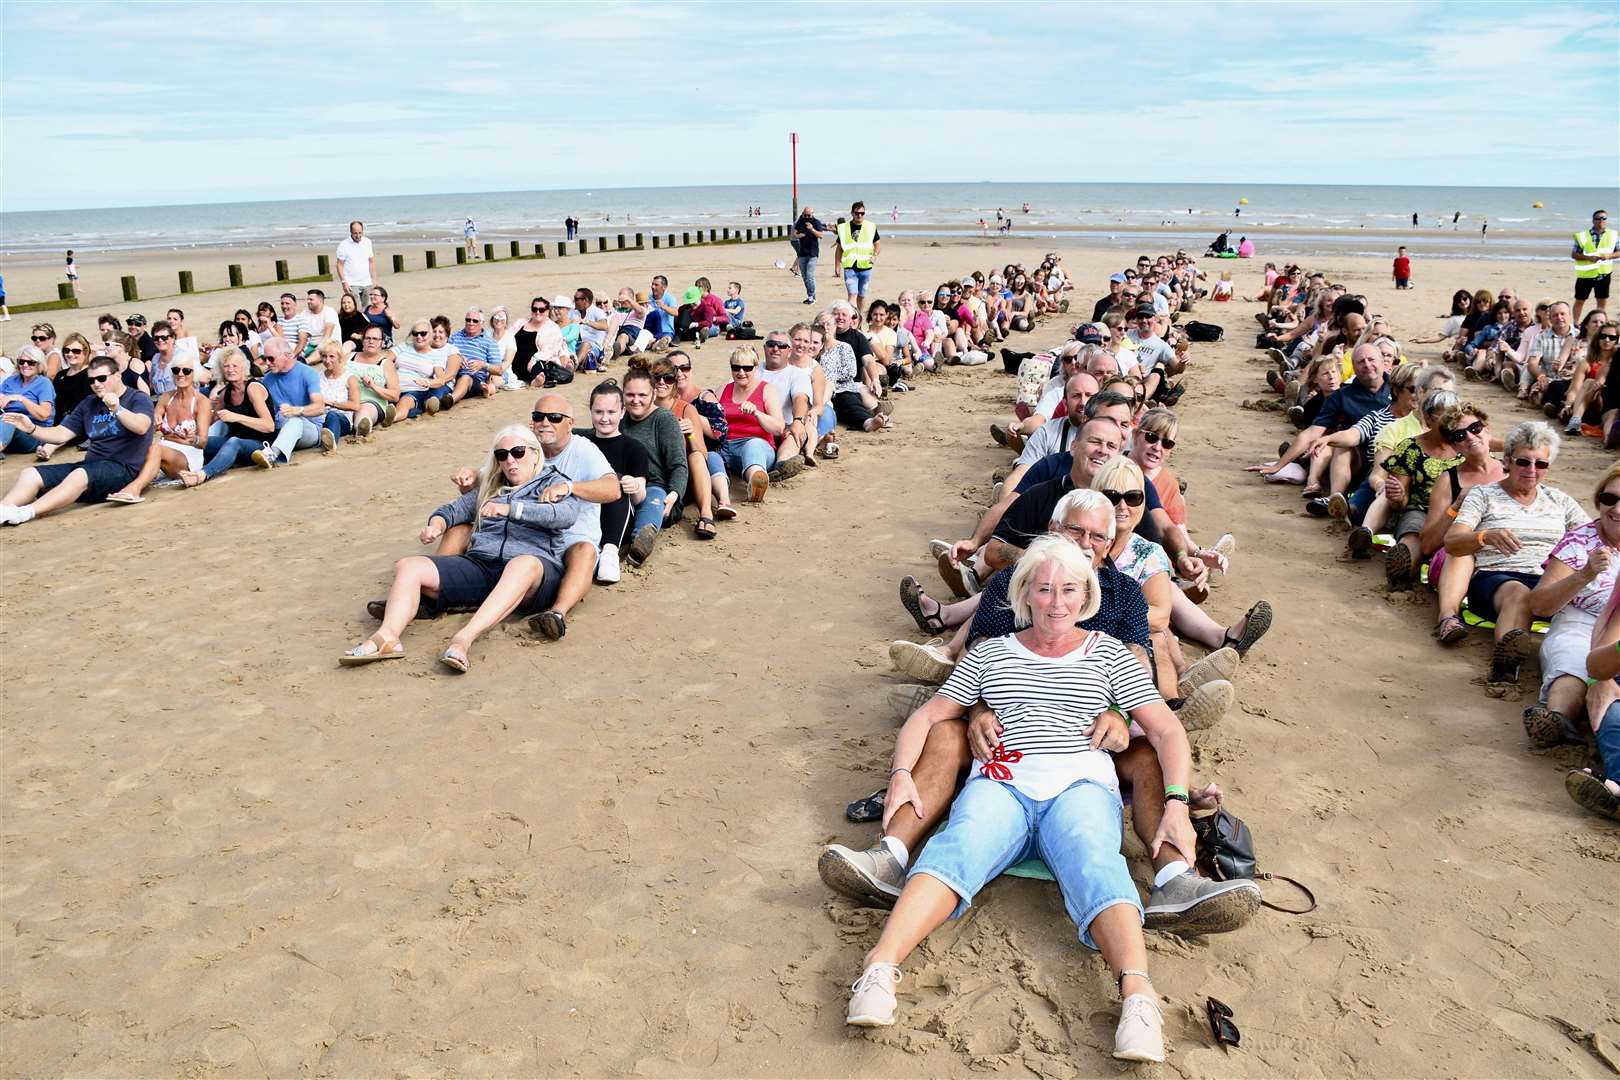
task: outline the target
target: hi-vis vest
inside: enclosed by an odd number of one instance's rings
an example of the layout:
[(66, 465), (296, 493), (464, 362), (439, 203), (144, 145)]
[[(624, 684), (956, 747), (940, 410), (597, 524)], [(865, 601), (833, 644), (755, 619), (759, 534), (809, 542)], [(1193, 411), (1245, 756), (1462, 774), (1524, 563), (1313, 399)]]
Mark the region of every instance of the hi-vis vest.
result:
[[(1576, 233), (1573, 239), (1583, 255), (1611, 255), (1615, 252), (1617, 244), (1617, 235), (1614, 229), (1607, 229), (1594, 240), (1591, 230), (1587, 229)], [(1600, 262), (1580, 262), (1576, 264), (1576, 278), (1596, 278), (1609, 275), (1614, 267), (1611, 261)]]
[(858, 234), (851, 235), (850, 222), (846, 221), (839, 224), (837, 228), (837, 237), (842, 252), (841, 267), (845, 269), (853, 268), (865, 270), (871, 268), (877, 227), (871, 221), (863, 221)]

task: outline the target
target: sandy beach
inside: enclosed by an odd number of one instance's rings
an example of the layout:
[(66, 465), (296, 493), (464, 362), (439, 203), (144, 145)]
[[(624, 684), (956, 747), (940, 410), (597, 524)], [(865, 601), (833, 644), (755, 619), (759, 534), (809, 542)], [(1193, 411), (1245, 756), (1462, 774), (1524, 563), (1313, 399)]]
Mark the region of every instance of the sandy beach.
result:
[[(895, 431), (844, 440), (844, 456), (781, 486), (703, 545), (680, 529), (619, 586), (595, 589), (554, 644), (513, 622), (480, 640), (465, 677), (433, 661), (452, 631), (440, 620), (407, 631), (405, 661), (340, 671), (335, 655), (373, 629), (363, 604), (381, 591), (458, 466), (477, 462), (496, 427), (525, 417), (534, 395), (509, 393), (265, 475), (240, 470), (197, 491), (159, 491), (134, 508), (83, 507), (0, 535), (0, 620), (8, 640), (0, 878), (0, 1073), (12, 1076), (822, 1076), (1113, 1075), (1114, 988), (1102, 960), (1080, 948), (1053, 885), (1002, 878), (908, 962), (897, 1027), (857, 1034), (843, 1024), (847, 991), (884, 915), (829, 895), (814, 871), (821, 844), (876, 835), (842, 820), (843, 805), (883, 784), (895, 730), (885, 705), (891, 639), (917, 636), (894, 591), (908, 572), (938, 589), (928, 538), (966, 536), (1006, 455), (986, 430), (1009, 413), (1014, 383), (994, 364), (929, 378), (897, 404)], [(1226, 326), (1224, 342), (1197, 347), (1174, 459), (1198, 534), (1236, 533), (1239, 555), (1207, 605), (1225, 623), (1263, 596), (1278, 618), (1236, 678), (1239, 702), (1203, 743), (1195, 764), (1254, 830), (1260, 868), (1307, 882), (1321, 905), (1306, 917), (1263, 911), (1242, 932), (1205, 939), (1147, 936), (1172, 1057), (1151, 1076), (1609, 1076), (1618, 1057), (1615, 957), (1620, 836), (1564, 795), (1571, 752), (1529, 753), (1516, 702), (1485, 697), (1486, 640), (1443, 651), (1430, 636), (1431, 598), (1386, 598), (1379, 565), (1344, 561), (1343, 536), (1304, 514), (1296, 490), (1263, 485), (1241, 467), (1273, 457), (1285, 423), (1244, 403), (1264, 394), (1250, 303), (1204, 304), (1194, 317)], [(784, 243), (603, 254), (392, 275), (380, 270), (402, 317), (523, 304), (577, 287), (738, 279), (758, 327), (788, 326), (808, 313)], [(1413, 291), (1393, 291), (1386, 259), (1327, 257), (1306, 262), (1367, 294), (1403, 340), (1433, 333), (1456, 287), (1566, 295), (1567, 264), (1418, 259)], [(1024, 238), (934, 242), (885, 239), (874, 290), (881, 297), (1059, 249), (1078, 284), (1076, 310), (1014, 343), (1058, 343), (1123, 262), (1119, 251)], [(59, 332), (92, 331), (99, 311), (160, 313), (171, 302), (118, 302), (118, 272), (171, 289), (175, 269), (196, 269), (198, 288), (222, 287), (227, 261), (266, 281), (276, 252), (194, 252), (85, 267), (81, 311), (46, 313)], [(1567, 443), (1548, 480), (1587, 503), (1607, 455), (1590, 438)], [(281, 290), (264, 288), (188, 296), (187, 322), (208, 337), (223, 318)], [(1234, 1007), (1243, 1047), (1213, 1047), (1202, 1009), (1211, 994)], [(6, 269), (13, 298), (54, 294), (53, 267)], [(1496, 387), (1478, 393), (1498, 432), (1531, 415)], [(698, 376), (719, 385), (727, 348), (716, 341), (694, 354)], [(1256, 261), (1232, 264), (1240, 295), (1258, 292), (1265, 246)], [(1595, 1032), (1610, 1066), (1565, 1031)], [(593, 380), (567, 387), (578, 416)], [(32, 318), (4, 324), (13, 351)], [(840, 293), (824, 258), (821, 302)], [(26, 462), (14, 454), (0, 466), (7, 486)], [(1294, 892), (1268, 881), (1267, 897), (1292, 905)]]

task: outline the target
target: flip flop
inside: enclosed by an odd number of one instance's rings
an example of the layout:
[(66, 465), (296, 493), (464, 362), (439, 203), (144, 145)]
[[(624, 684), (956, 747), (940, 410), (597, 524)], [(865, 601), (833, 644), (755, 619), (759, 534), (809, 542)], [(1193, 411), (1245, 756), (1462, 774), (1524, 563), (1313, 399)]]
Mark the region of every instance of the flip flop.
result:
[(725, 520), (729, 521), (735, 519), (736, 515), (736, 509), (729, 505), (722, 505), (715, 508), (715, 518), (719, 520)]
[(703, 540), (712, 540), (716, 538), (717, 532), (714, 519), (709, 517), (700, 517), (694, 525), (694, 533), (697, 538)]
[(118, 505), (133, 505), (142, 503), (146, 500), (140, 495), (134, 495), (122, 492), (113, 492), (105, 497), (105, 502)]
[(470, 668), (470, 663), (465, 653), (452, 645), (445, 648), (440, 657), (440, 662), (450, 669), (463, 674), (467, 673)]
[[(380, 661), (403, 658), (406, 654), (402, 642), (396, 641), (386, 648), (377, 644), (369, 637), (367, 640), (341, 654), (338, 660), (340, 666), (360, 666)], [(371, 651), (364, 651), (369, 646)]]

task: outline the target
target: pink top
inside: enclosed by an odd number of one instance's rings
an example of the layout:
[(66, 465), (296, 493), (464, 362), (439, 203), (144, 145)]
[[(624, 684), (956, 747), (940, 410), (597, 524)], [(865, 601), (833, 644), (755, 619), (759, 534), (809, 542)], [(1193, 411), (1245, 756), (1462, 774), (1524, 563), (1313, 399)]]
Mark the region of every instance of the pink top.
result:
[(934, 328), (929, 314), (918, 309), (906, 325), (906, 329), (911, 333), (918, 343), (920, 348)]
[[(775, 445), (775, 437), (766, 432), (756, 415), (743, 412), (738, 404), (734, 403), (735, 382), (726, 385), (718, 396), (728, 425), (727, 442), (749, 438), (758, 438)], [(760, 413), (766, 413), (765, 392), (766, 383), (761, 380), (747, 399)]]
[[(1572, 571), (1579, 572), (1585, 568), (1592, 555), (1604, 545), (1596, 519), (1570, 529), (1553, 548), (1548, 561), (1556, 559), (1568, 566)], [(1614, 560), (1605, 572), (1594, 579), (1570, 600), (1571, 605), (1593, 616), (1601, 616), (1617, 584), (1617, 575), (1620, 571), (1620, 560)]]

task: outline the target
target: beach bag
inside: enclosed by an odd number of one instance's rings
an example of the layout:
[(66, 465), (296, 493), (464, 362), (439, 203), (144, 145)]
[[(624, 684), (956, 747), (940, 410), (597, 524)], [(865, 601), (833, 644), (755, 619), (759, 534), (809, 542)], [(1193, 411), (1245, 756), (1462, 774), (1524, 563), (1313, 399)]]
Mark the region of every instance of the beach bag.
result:
[(726, 337), (731, 340), (759, 340), (759, 335), (752, 321), (744, 320), (739, 326), (729, 327), (726, 333)]
[(1220, 341), (1224, 335), (1224, 328), (1218, 325), (1195, 321), (1189, 321), (1184, 327), (1190, 339), (1195, 342), (1207, 343)]
[(571, 383), (574, 378), (574, 371), (552, 361), (546, 361), (544, 365), (544, 387), (551, 387)]
[(1280, 912), (1299, 915), (1314, 911), (1317, 905), (1312, 891), (1291, 877), (1258, 872), (1252, 834), (1246, 824), (1222, 806), (1212, 814), (1192, 819), (1197, 845), (1196, 865), (1200, 873), (1213, 880), (1222, 881), (1244, 878), (1248, 879), (1285, 881), (1299, 889), (1307, 898), (1308, 906), (1301, 909), (1289, 909), (1262, 899), (1262, 905)]

